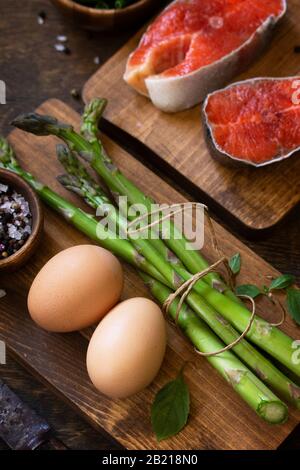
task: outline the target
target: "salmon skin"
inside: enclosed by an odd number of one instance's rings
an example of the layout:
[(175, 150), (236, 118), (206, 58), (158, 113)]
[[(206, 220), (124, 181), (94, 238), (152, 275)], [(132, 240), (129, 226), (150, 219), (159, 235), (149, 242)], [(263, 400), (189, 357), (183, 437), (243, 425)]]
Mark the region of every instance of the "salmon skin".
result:
[(268, 42), (274, 26), (286, 11), (286, 0), (175, 0), (157, 17), (144, 34), (137, 49), (129, 56), (124, 77), (125, 81), (141, 94), (148, 96), (156, 107), (167, 112), (176, 112), (187, 109), (201, 102), (208, 93), (223, 86), (244, 69), (258, 56)]
[(225, 163), (243, 164), (261, 167), (287, 158), (300, 149), (300, 76), (284, 78), (257, 78), (238, 82), (223, 89), (210, 94), (206, 99), (203, 106), (203, 119), (209, 146), (213, 155)]

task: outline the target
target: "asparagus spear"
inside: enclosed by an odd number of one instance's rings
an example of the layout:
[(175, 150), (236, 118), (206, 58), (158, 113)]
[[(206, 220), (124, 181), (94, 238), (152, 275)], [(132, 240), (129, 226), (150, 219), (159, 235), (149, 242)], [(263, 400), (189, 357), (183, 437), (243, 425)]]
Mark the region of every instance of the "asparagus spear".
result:
[[(18, 116), (12, 123), (17, 127), (37, 135), (56, 135), (72, 146), (74, 150), (89, 162), (94, 169), (99, 172), (110, 188), (117, 188), (118, 193), (131, 195), (131, 200), (135, 203), (134, 196), (138, 199), (143, 195), (144, 201), (149, 201), (147, 197), (140, 192), (136, 186), (124, 177), (112, 163), (104, 151), (101, 158), (96, 154), (92, 144), (88, 142), (73, 130), (72, 126), (60, 123), (55, 118), (48, 116), (42, 116), (35, 113)], [(272, 326), (258, 315), (246, 337), (274, 357), (297, 375), (300, 376), (300, 364), (292, 360), (294, 351), (293, 346), (294, 341), (277, 328)], [(201, 279), (194, 287), (195, 291), (205, 299), (216, 311), (222, 315), (241, 333), (245, 330), (249, 322), (251, 314), (247, 308), (211, 287)], [(176, 264), (172, 266), (162, 262), (161, 258), (154, 259), (149, 261), (157, 262), (156, 267), (175, 289), (184, 280), (190, 279), (191, 274)], [(177, 276), (173, 275), (176, 270)], [(204, 311), (200, 308), (199, 313)]]
[[(38, 135), (54, 134), (62, 138), (82, 156), (90, 162), (94, 157), (93, 145), (97, 143), (103, 155), (108, 159), (104, 150), (101, 144), (96, 137), (92, 137), (92, 128), (95, 118), (91, 117), (93, 113), (89, 113), (90, 120), (85, 119), (85, 133), (90, 136), (91, 144), (73, 131), (72, 126), (65, 124), (59, 123), (56, 119), (49, 116), (41, 116), (37, 114), (29, 114), (18, 118), (12, 123), (16, 126)], [(139, 240), (139, 245), (144, 247), (144, 256), (146, 256), (149, 262), (153, 263), (156, 267), (166, 279), (171, 287), (176, 289), (181, 285), (183, 281), (191, 278), (191, 274), (183, 267), (171, 256), (167, 255), (168, 261), (160, 256), (160, 251), (156, 249), (156, 245), (153, 250), (147, 240)], [(104, 100), (100, 106), (96, 107), (92, 112), (102, 114), (105, 104)], [(110, 168), (112, 164), (109, 159), (102, 162), (104, 168)], [(139, 189), (134, 186), (130, 181), (126, 180), (134, 189), (136, 193), (140, 193)], [(199, 282), (194, 288), (200, 293), (198, 289)], [(98, 162), (102, 163), (100, 159), (96, 159), (96, 163)], [(143, 196), (143, 200), (147, 200), (147, 196)], [(153, 240), (158, 243), (162, 240)], [(111, 175), (110, 169), (109, 174)]]
[[(211, 363), (236, 391), (260, 417), (270, 423), (282, 423), (287, 420), (288, 412), (286, 405), (281, 401), (253, 374), (229, 351), (221, 355), (209, 359)], [(99, 241), (97, 234), (97, 222), (92, 216), (77, 208), (46, 186), (42, 184), (22, 168), (18, 163), (12, 150), (5, 140), (0, 139), (0, 166), (18, 174), (34, 188), (40, 196), (42, 200), (64, 217), (76, 227), (94, 240)], [(222, 344), (206, 325), (202, 322), (189, 310), (181, 310), (179, 318), (179, 324), (187, 336), (199, 350), (206, 352), (222, 348)], [(131, 252), (128, 248), (129, 241), (125, 246), (120, 240), (113, 239), (112, 244), (100, 240), (102, 245), (114, 252), (115, 244), (123, 245), (115, 251), (124, 259), (134, 264), (139, 268), (139, 263), (132, 258)], [(160, 302), (164, 302), (171, 291), (162, 284), (148, 276), (143, 278), (148, 282)], [(176, 304), (169, 310), (175, 318)]]
[[(95, 100), (86, 111), (84, 120), (83, 131), (91, 143), (88, 142), (75, 132), (71, 126), (58, 122), (55, 118), (48, 116), (41, 116), (35, 113), (19, 116), (12, 124), (26, 131), (39, 135), (55, 135), (61, 138), (69, 145), (71, 149), (75, 150), (86, 160), (91, 163), (92, 167), (102, 176), (105, 182), (113, 193), (124, 195), (128, 197), (130, 203), (142, 203), (150, 210), (153, 200), (146, 196), (117, 169), (111, 161), (101, 143), (97, 138), (96, 131), (97, 122), (102, 114), (106, 104), (106, 100)], [(183, 241), (180, 248), (177, 247), (180, 254), (189, 260), (192, 269), (191, 272), (196, 273), (208, 267), (208, 263), (204, 260), (198, 252), (192, 252), (185, 249), (185, 242)], [(152, 239), (151, 242), (156, 249), (164, 258), (167, 263), (180, 267), (180, 263), (177, 257), (171, 251), (167, 249), (161, 240)], [(211, 285), (216, 285), (221, 290), (225, 290), (225, 294), (238, 301), (232, 292), (226, 288), (220, 277), (213, 273), (205, 277)], [(183, 260), (184, 264), (188, 264)]]
[[(98, 125), (107, 103), (105, 99), (96, 98), (86, 105), (81, 128), (81, 132), (89, 143), (93, 144), (94, 156), (90, 162), (93, 167), (101, 176), (113, 193), (127, 196), (131, 204), (139, 203), (145, 205), (149, 213), (153, 203), (153, 199), (147, 196), (129, 180), (116, 168), (107, 154), (99, 138)], [(153, 239), (152, 242), (157, 250), (164, 256), (166, 261), (179, 265), (179, 258), (190, 272), (190, 273), (195, 274), (207, 268), (209, 264), (198, 251), (185, 249), (189, 242), (180, 234), (171, 220), (163, 222), (164, 229), (168, 233), (175, 235), (164, 241), (171, 251), (171, 255), (162, 241)], [(233, 300), (239, 303), (239, 299), (234, 294), (223, 282), (218, 274), (214, 273), (210, 273), (204, 279), (213, 287), (217, 287)], [(178, 258), (177, 260), (174, 256), (174, 252)], [(113, 175), (110, 174), (113, 170)]]
[[(247, 365), (270, 387), (283, 398), (300, 408), (300, 388), (289, 379), (282, 373), (247, 341), (244, 339), (232, 349), (240, 358)], [(102, 205), (110, 204), (109, 200), (102, 190), (72, 152), (63, 146), (58, 146), (58, 155), (59, 159), (68, 173), (69, 174), (59, 177), (59, 181), (68, 189), (78, 194), (95, 210)], [(236, 330), (198, 296), (190, 295), (189, 302), (198, 314), (226, 344), (230, 344), (236, 340), (239, 336)], [(120, 223), (126, 226), (127, 221), (112, 211), (111, 216), (114, 222)]]
[[(282, 423), (286, 415), (285, 405), (277, 399), (269, 389), (229, 350), (218, 355), (207, 358), (210, 363), (248, 404), (260, 417), (269, 422), (274, 423)], [(183, 304), (178, 317), (178, 324), (185, 334), (191, 341), (199, 351), (207, 353), (218, 350), (224, 347), (222, 343), (214, 334), (193, 312), (187, 305)], [(141, 277), (149, 287), (154, 297), (162, 304), (166, 301), (171, 292), (167, 287), (147, 275), (140, 273)], [(175, 319), (177, 307), (177, 303), (175, 301), (170, 308), (169, 312), (173, 319)]]

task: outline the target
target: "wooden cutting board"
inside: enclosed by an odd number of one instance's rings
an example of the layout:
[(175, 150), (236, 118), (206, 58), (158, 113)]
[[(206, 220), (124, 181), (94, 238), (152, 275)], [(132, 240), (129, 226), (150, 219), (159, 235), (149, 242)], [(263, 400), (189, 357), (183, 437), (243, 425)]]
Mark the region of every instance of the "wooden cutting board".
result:
[[(106, 97), (110, 101), (104, 117), (147, 146), (147, 149), (139, 146), (126, 136), (122, 136), (121, 145), (136, 147), (135, 153), (175, 177), (178, 183), (198, 200), (211, 205), (228, 221), (234, 220), (240, 227), (248, 231), (270, 229), (287, 215), (300, 202), (300, 163), (299, 154), (283, 162), (259, 169), (234, 169), (226, 168), (211, 158), (206, 145), (201, 120), (200, 105), (188, 111), (175, 114), (166, 114), (156, 109), (148, 99), (137, 94), (122, 79), (127, 58), (137, 45), (141, 35), (141, 31), (95, 73), (85, 85), (83, 93), (85, 102), (96, 96)], [(298, 0), (290, 0), (288, 14), (277, 29), (267, 52), (243, 75), (237, 77), (234, 81), (259, 76), (290, 76), (300, 74), (300, 54), (294, 53), (294, 47), (300, 44), (300, 4)], [(119, 135), (110, 128), (109, 135), (114, 138)]]
[[(39, 329), (29, 318), (26, 305), (27, 292), (35, 275), (48, 259), (61, 250), (73, 245), (89, 242), (87, 238), (71, 227), (51, 210), (45, 208), (45, 233), (39, 250), (25, 267), (15, 274), (1, 275), (0, 286), (7, 291), (7, 296), (1, 299), (0, 338), (5, 341), (10, 352), (26, 367), (52, 388), (96, 428), (110, 434), (128, 449), (275, 449), (290, 433), (299, 421), (300, 413), (291, 408), (289, 422), (280, 426), (270, 426), (255, 415), (231, 388), (205, 360), (194, 354), (191, 346), (173, 327), (169, 327), (168, 349), (161, 371), (152, 385), (145, 391), (127, 400), (111, 400), (98, 393), (89, 382), (85, 365), (86, 341), (80, 334), (50, 334)], [(175, 437), (157, 444), (152, 433), (150, 423), (150, 408), (155, 392), (175, 375), (187, 359), (193, 362), (186, 367), (186, 378), (191, 390), (191, 416), (185, 430)], [(62, 171), (55, 157), (56, 139), (51, 137), (37, 137), (14, 129), (9, 138), (22, 164), (45, 183), (78, 204), (80, 200), (63, 190), (54, 178)], [(140, 163), (105, 137), (104, 144), (114, 160), (134, 182), (159, 202), (171, 203), (185, 201), (183, 197)], [(219, 225), (214, 225), (223, 250), (228, 256), (239, 251), (242, 255), (244, 269), (239, 280), (243, 282), (264, 282), (267, 275), (278, 275), (277, 271), (265, 262)], [(56, 100), (49, 100), (37, 110), (42, 113), (55, 115), (60, 119), (75, 125), (79, 123), (79, 116), (64, 104)], [(147, 289), (131, 267), (125, 266), (125, 287), (123, 297), (149, 296)], [(299, 330), (289, 318), (282, 329), (294, 337), (299, 337)], [(208, 236), (204, 253), (211, 262), (212, 247)], [(269, 302), (265, 311), (270, 315)]]

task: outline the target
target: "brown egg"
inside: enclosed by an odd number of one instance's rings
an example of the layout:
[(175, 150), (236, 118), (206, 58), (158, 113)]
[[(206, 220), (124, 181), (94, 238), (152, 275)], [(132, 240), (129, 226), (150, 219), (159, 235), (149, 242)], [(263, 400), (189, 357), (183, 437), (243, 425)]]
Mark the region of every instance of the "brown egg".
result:
[(87, 368), (91, 380), (98, 390), (109, 397), (118, 398), (124, 398), (132, 395), (142, 390), (152, 382), (161, 367), (166, 347), (166, 327), (163, 315), (159, 307), (151, 300), (144, 298), (132, 298), (121, 303), (112, 309), (100, 323), (94, 333), (89, 344), (87, 355)]
[(102, 317), (118, 302), (123, 288), (123, 275), (122, 268), (117, 258), (108, 251), (100, 247), (92, 245), (79, 245), (67, 249), (59, 253), (47, 262), (35, 278), (30, 289), (28, 297), (28, 309), (33, 320), (44, 329), (55, 332), (68, 332), (85, 328), (99, 322)]

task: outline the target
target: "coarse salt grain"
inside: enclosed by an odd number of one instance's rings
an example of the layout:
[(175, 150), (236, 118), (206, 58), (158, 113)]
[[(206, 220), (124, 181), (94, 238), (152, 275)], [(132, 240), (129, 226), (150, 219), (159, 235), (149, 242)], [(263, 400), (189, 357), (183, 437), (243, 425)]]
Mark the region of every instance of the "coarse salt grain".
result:
[(67, 36), (65, 35), (59, 35), (56, 37), (57, 41), (62, 42), (67, 42), (68, 40)]
[(8, 186), (0, 183), (0, 192), (2, 192), (6, 193), (8, 189)]

